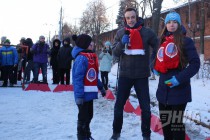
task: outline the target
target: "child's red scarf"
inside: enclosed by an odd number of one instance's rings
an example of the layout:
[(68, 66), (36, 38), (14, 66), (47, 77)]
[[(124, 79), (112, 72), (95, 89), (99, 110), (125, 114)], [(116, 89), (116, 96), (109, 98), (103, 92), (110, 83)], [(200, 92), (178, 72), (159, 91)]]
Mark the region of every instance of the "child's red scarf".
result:
[(179, 64), (179, 60), (180, 54), (177, 47), (174, 43), (174, 39), (173, 35), (172, 35), (165, 37), (165, 40), (161, 45), (159, 49), (156, 57), (156, 61), (155, 64), (154, 69), (158, 71), (158, 72), (165, 73), (170, 69), (173, 69), (178, 68)]
[(84, 56), (88, 59), (88, 66), (86, 74), (84, 81), (84, 92), (98, 92), (97, 84), (98, 78), (98, 59), (96, 54), (94, 53), (89, 53), (81, 52), (80, 54)]

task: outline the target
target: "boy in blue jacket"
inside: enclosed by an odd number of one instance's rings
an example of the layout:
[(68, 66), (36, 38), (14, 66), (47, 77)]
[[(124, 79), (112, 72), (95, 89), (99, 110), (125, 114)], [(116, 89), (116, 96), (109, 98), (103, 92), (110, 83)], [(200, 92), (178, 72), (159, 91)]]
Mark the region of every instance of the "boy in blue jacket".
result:
[(18, 56), (16, 48), (13, 48), (15, 47), (10, 45), (10, 40), (8, 39), (6, 39), (4, 43), (4, 45), (1, 49), (0, 47), (0, 65), (2, 66), (2, 70), (4, 74), (3, 77), (4, 82), (2, 86), (3, 87), (7, 87), (8, 83), (8, 77), (10, 81), (10, 86), (13, 86), (14, 84), (14, 76), (17, 76), (13, 74), (13, 70), (16, 66), (17, 67), (18, 60)]
[(77, 37), (76, 34), (72, 37), (76, 44), (72, 51), (72, 55), (75, 60), (74, 63), (72, 72), (73, 78), (74, 94), (76, 103), (78, 107), (79, 111), (78, 115), (77, 132), (77, 136), (78, 140), (94, 140), (91, 136), (90, 127), (90, 123), (93, 117), (93, 100), (98, 98), (98, 89), (100, 90), (103, 97), (107, 94), (106, 93), (104, 89), (102, 84), (98, 78), (98, 72), (99, 74), (98, 65), (98, 59), (96, 55), (92, 50), (93, 50), (93, 44), (92, 39), (89, 35), (83, 34), (82, 34)]

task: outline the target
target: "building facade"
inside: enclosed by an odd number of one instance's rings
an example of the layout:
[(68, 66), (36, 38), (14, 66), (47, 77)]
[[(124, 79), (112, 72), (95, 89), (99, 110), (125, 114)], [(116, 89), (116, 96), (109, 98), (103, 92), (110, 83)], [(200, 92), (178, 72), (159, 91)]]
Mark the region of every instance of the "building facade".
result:
[[(201, 3), (200, 1), (197, 1), (193, 2), (187, 3), (178, 7), (172, 9), (174, 10), (181, 15), (181, 17), (182, 25), (186, 28), (187, 32), (187, 36), (192, 38), (194, 41), (198, 52), (200, 55), (201, 50), (200, 45), (200, 33), (201, 21), (200, 17), (201, 17), (200, 13), (201, 9)], [(204, 42), (204, 59), (206, 60), (210, 60), (210, 2), (206, 1), (204, 5), (205, 15), (205, 23)], [(118, 29), (114, 29), (114, 30), (103, 33), (99, 35), (99, 39), (103, 42), (107, 41), (108, 40), (112, 42), (114, 41), (114, 37)], [(159, 35), (164, 26), (164, 19), (166, 15), (170, 10), (166, 10), (161, 13), (161, 19), (159, 25)], [(146, 19), (145, 20), (145, 26), (150, 27), (152, 22), (151, 17)]]

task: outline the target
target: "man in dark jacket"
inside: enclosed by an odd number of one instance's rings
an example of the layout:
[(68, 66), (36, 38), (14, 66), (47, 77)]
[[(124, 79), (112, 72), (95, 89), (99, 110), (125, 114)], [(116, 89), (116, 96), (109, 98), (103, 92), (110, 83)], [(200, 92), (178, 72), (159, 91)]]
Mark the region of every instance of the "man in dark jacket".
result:
[(51, 56), (50, 63), (51, 67), (52, 65), (53, 77), (53, 84), (58, 84), (59, 82), (59, 71), (57, 57), (58, 53), (60, 48), (61, 42), (59, 39), (55, 39), (53, 42), (53, 46), (51, 50), (51, 53), (50, 58)]
[(68, 37), (64, 39), (63, 42), (63, 47), (61, 47), (58, 53), (57, 59), (58, 63), (59, 70), (60, 74), (60, 78), (61, 84), (64, 84), (64, 75), (66, 75), (66, 85), (69, 85), (70, 83), (70, 75), (71, 63), (73, 59), (71, 53), (73, 48), (70, 45), (70, 38)]
[(43, 79), (43, 83), (47, 83), (47, 71), (48, 55), (50, 54), (50, 50), (49, 45), (45, 43), (45, 38), (44, 36), (40, 36), (38, 42), (32, 46), (32, 51), (34, 55), (33, 54), (34, 69), (35, 75), (34, 73), (35, 78), (34, 76), (34, 82), (37, 83), (38, 81), (38, 77), (40, 68), (41, 68)]
[(152, 30), (143, 26), (143, 19), (139, 18), (135, 9), (131, 8), (126, 9), (124, 14), (125, 18), (125, 27), (117, 31), (114, 42), (113, 49), (113, 53), (115, 56), (120, 58), (120, 66), (119, 75), (117, 96), (115, 105), (114, 110), (113, 133), (111, 140), (117, 140), (120, 136), (121, 131), (123, 122), (123, 109), (127, 99), (129, 98), (131, 88), (134, 86), (140, 105), (142, 111), (141, 124), (141, 128), (142, 132), (143, 140), (150, 140), (150, 132), (151, 134), (150, 125), (150, 119), (151, 115), (150, 106), (150, 98), (149, 93), (148, 78), (150, 75), (150, 65), (149, 67), (150, 61), (150, 47), (153, 49), (152, 56), (154, 58), (156, 53), (158, 42), (157, 36), (155, 34)]

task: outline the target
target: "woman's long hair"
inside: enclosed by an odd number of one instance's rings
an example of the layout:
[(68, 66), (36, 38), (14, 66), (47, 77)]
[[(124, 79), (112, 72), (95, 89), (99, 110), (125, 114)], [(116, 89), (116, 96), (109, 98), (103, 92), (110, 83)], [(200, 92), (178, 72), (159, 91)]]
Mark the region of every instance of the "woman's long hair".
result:
[[(186, 58), (185, 58), (183, 50), (185, 49), (183, 49), (184, 41), (184, 37), (185, 37), (182, 31), (182, 29), (179, 23), (178, 22), (178, 27), (176, 31), (174, 32), (173, 33), (174, 38), (174, 42), (177, 47), (178, 50), (180, 54), (180, 61), (179, 59), (180, 63), (180, 67), (182, 68), (186, 67), (187, 63)], [(165, 40), (166, 33), (168, 32), (167, 27), (166, 29), (166, 25), (163, 29), (161, 34), (159, 48), (161, 45)]]

